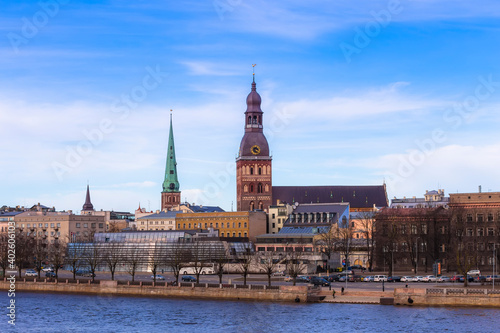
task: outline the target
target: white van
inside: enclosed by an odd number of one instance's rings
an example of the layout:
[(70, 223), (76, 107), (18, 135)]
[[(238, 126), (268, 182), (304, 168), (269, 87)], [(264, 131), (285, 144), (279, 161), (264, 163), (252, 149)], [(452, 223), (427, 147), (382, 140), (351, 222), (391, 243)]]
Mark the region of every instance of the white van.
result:
[(471, 270), (467, 272), (467, 275), (472, 276), (480, 276), (481, 274), (480, 270)]
[(380, 282), (384, 281), (386, 282), (388, 281), (388, 277), (385, 275), (375, 275), (373, 279), (374, 282)]

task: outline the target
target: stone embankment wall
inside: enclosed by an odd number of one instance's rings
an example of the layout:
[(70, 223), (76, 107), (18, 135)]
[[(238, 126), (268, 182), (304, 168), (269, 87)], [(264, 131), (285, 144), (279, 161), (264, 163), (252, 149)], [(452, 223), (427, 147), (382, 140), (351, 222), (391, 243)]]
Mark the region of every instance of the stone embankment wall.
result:
[(500, 290), (484, 289), (460, 288), (396, 288), (394, 291), (394, 305), (400, 305), (423, 306), (475, 306), (500, 307)]
[[(269, 289), (262, 285), (254, 286), (250, 285), (246, 286), (240, 285), (218, 285), (182, 283), (181, 286), (172, 286), (167, 284), (155, 285), (138, 285), (118, 284), (118, 281), (101, 281), (93, 284), (83, 281), (76, 283), (69, 283), (65, 280), (56, 282), (38, 281), (37, 282), (20, 280), (15, 282), (15, 291), (22, 291), (51, 292), (73, 293), (94, 294), (148, 296), (191, 298), (224, 299), (231, 300), (248, 300), (297, 302), (297, 297), (300, 302), (309, 301), (310, 287), (304, 286), (281, 286), (275, 289)], [(0, 290), (7, 290), (12, 286), (10, 282), (5, 279), (0, 282)]]

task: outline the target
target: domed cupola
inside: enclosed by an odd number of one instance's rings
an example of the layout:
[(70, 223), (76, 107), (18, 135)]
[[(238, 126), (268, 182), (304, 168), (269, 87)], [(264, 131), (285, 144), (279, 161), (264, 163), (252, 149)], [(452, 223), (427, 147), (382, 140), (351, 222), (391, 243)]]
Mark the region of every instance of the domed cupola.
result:
[(252, 83), (252, 87), (251, 91), (247, 97), (246, 101), (247, 105), (247, 109), (246, 112), (262, 112), (261, 107), (260, 109), (261, 103), (261, 99), (260, 95), (256, 92), (256, 84), (254, 80)]
[(263, 133), (263, 112), (261, 109), (261, 96), (257, 93), (255, 79), (253, 79), (251, 91), (248, 95), (246, 101), (247, 105), (247, 109), (245, 113), (245, 134), (240, 145), (239, 156), (242, 157), (246, 156), (253, 158), (259, 156), (269, 156), (269, 149), (267, 141)]

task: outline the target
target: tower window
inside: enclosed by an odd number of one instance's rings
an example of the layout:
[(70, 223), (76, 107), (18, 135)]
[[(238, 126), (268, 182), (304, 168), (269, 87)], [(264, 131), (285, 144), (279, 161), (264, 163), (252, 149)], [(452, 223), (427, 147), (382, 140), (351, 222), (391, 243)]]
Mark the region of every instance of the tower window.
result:
[(253, 124), (257, 124), (257, 116), (254, 116), (253, 119)]
[(250, 125), (251, 123), (251, 116), (249, 116), (248, 119), (248, 123), (246, 124)]
[(170, 174), (174, 174), (174, 171), (172, 170), (170, 170)]
[(253, 184), (250, 184), (250, 193), (253, 193), (254, 189), (254, 188)]
[(254, 170), (253, 167), (250, 167), (250, 175), (253, 175), (254, 174)]
[(257, 193), (262, 193), (263, 191), (262, 192), (263, 188), (262, 183), (260, 183), (258, 184)]
[(258, 174), (261, 175), (262, 173), (262, 169), (260, 166), (258, 169)]

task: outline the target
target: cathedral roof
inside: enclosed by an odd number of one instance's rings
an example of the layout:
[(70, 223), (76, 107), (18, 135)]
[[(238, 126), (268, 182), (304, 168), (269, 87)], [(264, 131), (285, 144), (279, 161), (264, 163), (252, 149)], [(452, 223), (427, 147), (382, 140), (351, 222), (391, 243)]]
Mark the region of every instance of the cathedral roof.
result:
[(330, 203), (349, 202), (351, 209), (364, 208), (382, 207), (387, 207), (388, 203), (385, 185), (357, 185), (353, 186), (272, 186), (272, 200), (275, 205), (278, 200), (282, 203), (294, 204), (295, 202), (302, 203)]

